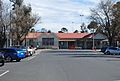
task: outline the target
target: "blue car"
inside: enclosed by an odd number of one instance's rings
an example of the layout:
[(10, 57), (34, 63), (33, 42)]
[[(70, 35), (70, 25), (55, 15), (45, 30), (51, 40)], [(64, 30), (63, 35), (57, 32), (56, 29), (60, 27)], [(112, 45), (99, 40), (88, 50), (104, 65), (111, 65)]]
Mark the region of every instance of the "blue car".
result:
[(4, 57), (7, 62), (12, 62), (10, 61), (16, 60), (18, 63), (21, 59), (25, 58), (25, 52), (23, 50), (15, 48), (2, 48), (1, 50), (0, 48), (0, 53), (1, 51), (4, 55)]
[(2, 52), (0, 52), (0, 67), (4, 65), (4, 56)]

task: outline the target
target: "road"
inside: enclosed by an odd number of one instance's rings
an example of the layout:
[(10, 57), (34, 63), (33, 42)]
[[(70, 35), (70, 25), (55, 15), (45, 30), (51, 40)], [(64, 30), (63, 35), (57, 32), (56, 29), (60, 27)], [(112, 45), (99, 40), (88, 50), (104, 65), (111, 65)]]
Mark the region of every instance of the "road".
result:
[(1, 67), (0, 68), (0, 81), (120, 81), (120, 58), (118, 58), (110, 56), (105, 56), (101, 53), (100, 52), (88, 51), (73, 51), (75, 52), (69, 51), (58, 51), (60, 50), (54, 51), (42, 51), (42, 52), (38, 50), (36, 54), (34, 56), (24, 59), (20, 62), (16, 62), (6, 63), (5, 66)]

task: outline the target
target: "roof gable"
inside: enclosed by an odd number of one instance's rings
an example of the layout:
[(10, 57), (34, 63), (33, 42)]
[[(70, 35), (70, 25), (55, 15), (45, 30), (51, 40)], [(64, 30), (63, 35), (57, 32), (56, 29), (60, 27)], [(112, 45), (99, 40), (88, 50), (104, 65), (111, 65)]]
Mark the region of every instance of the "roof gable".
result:
[(94, 35), (94, 39), (107, 39), (107, 36), (104, 35), (100, 33), (96, 33), (94, 34), (92, 33), (87, 35), (83, 38), (93, 38)]

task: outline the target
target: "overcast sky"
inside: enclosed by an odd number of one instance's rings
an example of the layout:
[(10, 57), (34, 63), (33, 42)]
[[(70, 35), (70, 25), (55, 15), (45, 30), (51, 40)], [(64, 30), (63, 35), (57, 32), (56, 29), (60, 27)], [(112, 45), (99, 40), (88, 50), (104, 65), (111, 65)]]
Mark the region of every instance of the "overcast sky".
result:
[[(90, 15), (90, 8), (95, 8), (97, 4), (98, 4), (100, 0), (24, 0), (24, 3), (27, 4), (31, 4), (33, 12), (34, 13), (40, 14), (38, 15), (41, 16), (41, 22), (43, 23), (38, 23), (35, 27), (36, 30), (40, 30), (42, 28), (46, 28), (47, 30), (51, 30), (52, 32), (56, 32), (60, 30), (61, 30), (62, 27), (66, 27), (70, 33), (71, 32), (77, 30), (75, 29), (80, 30), (80, 27), (81, 23), (85, 22), (87, 25), (89, 22), (88, 16)], [(81, 15), (83, 16), (80, 16)]]
[[(45, 28), (48, 30), (50, 29), (51, 31), (55, 32), (59, 31), (62, 27), (66, 27), (70, 33), (71, 32), (72, 32), (77, 29), (80, 30), (80, 26), (82, 22), (88, 23), (89, 22), (87, 18), (90, 14), (90, 8), (92, 8), (96, 6), (97, 3), (98, 5), (99, 0), (24, 0), (25, 4), (31, 4), (32, 8), (34, 13), (38, 13), (41, 17), (42, 18), (41, 21), (42, 23), (35, 26), (35, 29), (40, 30), (38, 29)], [(79, 16), (82, 15), (84, 16)]]

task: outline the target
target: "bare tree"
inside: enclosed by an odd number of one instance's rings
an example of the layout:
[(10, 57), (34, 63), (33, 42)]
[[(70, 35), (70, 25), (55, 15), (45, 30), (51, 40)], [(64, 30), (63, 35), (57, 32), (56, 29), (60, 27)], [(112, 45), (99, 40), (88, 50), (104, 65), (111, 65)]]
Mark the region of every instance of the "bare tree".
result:
[(117, 3), (113, 5), (113, 12), (111, 13), (113, 13), (112, 26), (116, 28), (114, 30), (116, 33), (117, 42), (118, 40), (120, 43), (120, 1), (118, 2)]
[(111, 0), (103, 0), (105, 1), (101, 1), (99, 4), (97, 9), (91, 9), (92, 14), (90, 18), (95, 22), (98, 24), (99, 29), (103, 30), (101, 32), (107, 36), (109, 41), (109, 45), (112, 46), (116, 45), (115, 44), (115, 40), (116, 34), (117, 32), (115, 31), (119, 31), (115, 29), (117, 29), (117, 26), (113, 26), (113, 23), (112, 22), (114, 17), (113, 12), (113, 8), (114, 2)]
[(7, 37), (9, 33), (10, 19), (10, 10), (9, 12), (10, 7), (9, 4), (7, 4), (3, 2), (0, 0), (0, 47), (4, 47), (5, 43), (6, 43)]

